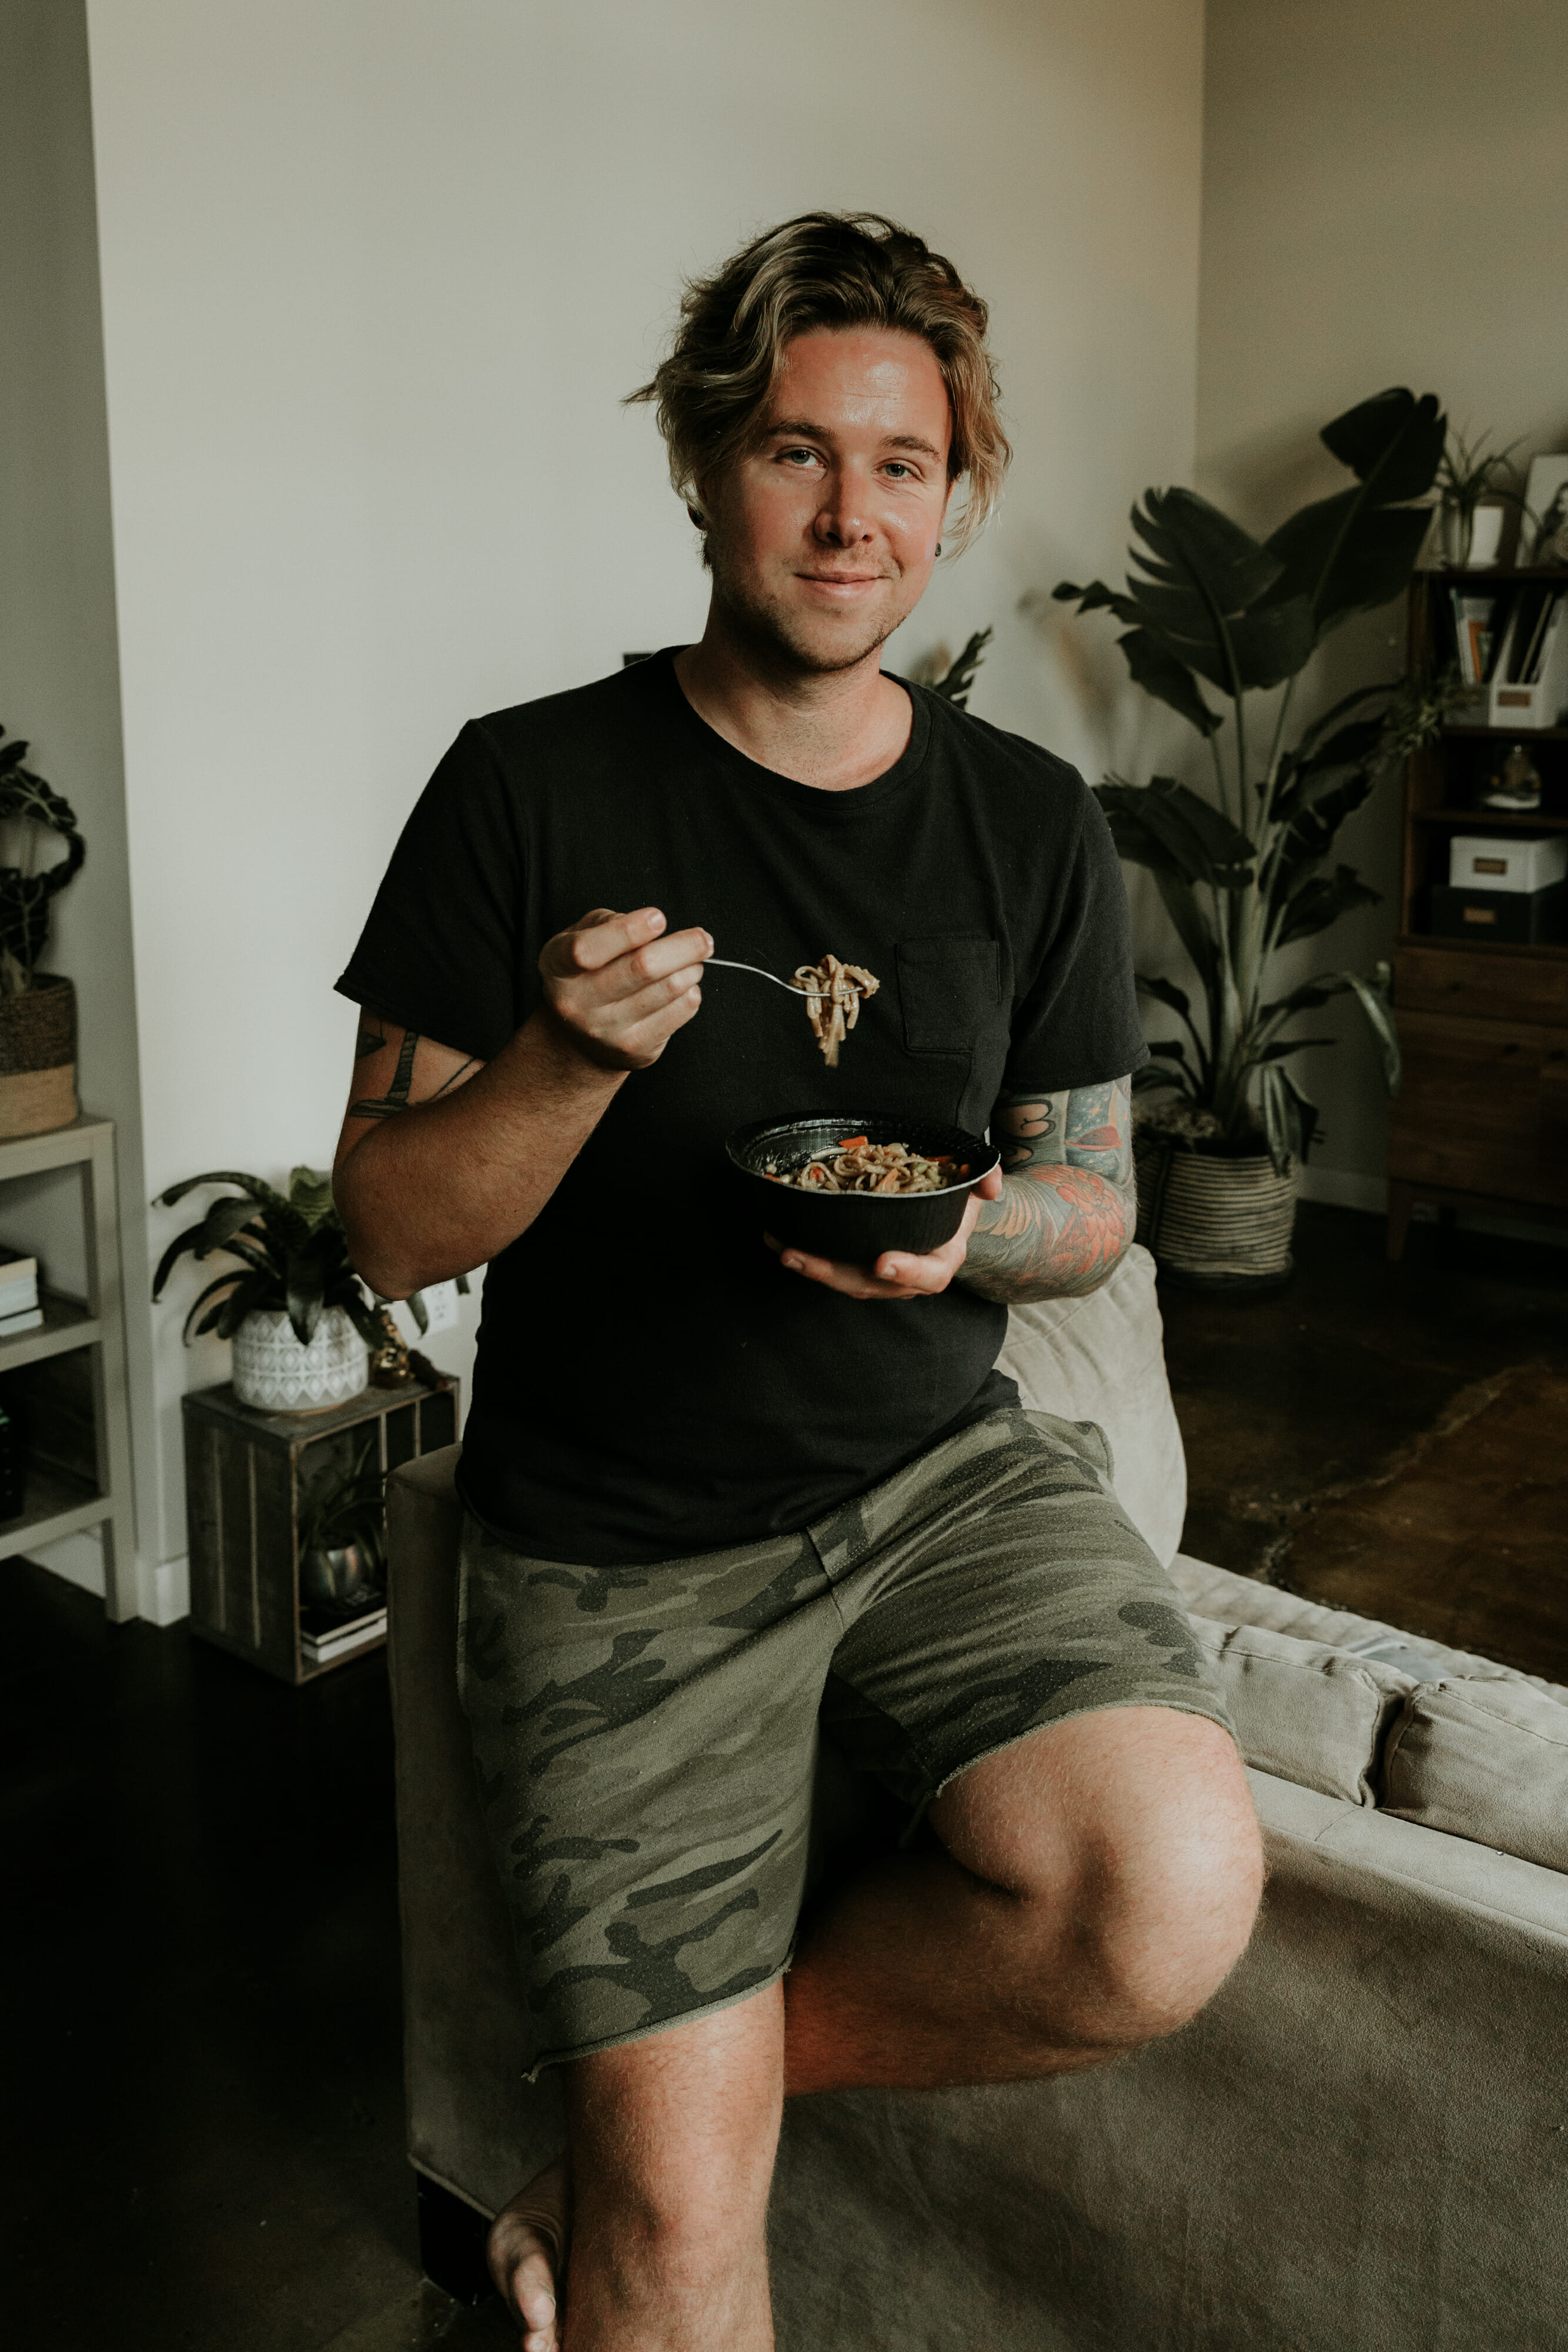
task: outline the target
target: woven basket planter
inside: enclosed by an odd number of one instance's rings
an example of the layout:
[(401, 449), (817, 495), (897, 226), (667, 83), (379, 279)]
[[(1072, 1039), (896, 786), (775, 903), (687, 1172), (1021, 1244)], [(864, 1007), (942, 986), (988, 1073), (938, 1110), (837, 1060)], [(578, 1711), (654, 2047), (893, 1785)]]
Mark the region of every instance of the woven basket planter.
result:
[(1163, 1274), (1179, 1284), (1228, 1290), (1275, 1287), (1293, 1272), (1291, 1244), (1296, 1202), (1297, 1171), (1293, 1160), (1283, 1176), (1277, 1173), (1268, 1154), (1238, 1158), (1197, 1151), (1148, 1134), (1134, 1139), (1138, 1195), (1137, 1239), (1151, 1250)]
[(77, 1012), (74, 983), (60, 975), (35, 973), (30, 988), (16, 995), (0, 995), (0, 1139), (32, 1135), (71, 1124), (78, 1117), (75, 1080)]

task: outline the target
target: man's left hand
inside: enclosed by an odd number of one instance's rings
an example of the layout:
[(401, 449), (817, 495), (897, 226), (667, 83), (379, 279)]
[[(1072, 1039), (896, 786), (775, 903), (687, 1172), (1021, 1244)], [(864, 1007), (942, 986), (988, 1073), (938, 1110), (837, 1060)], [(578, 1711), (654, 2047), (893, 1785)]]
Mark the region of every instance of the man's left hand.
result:
[(994, 1170), (971, 1191), (959, 1228), (952, 1240), (936, 1251), (923, 1255), (894, 1252), (886, 1252), (870, 1267), (811, 1256), (765, 1234), (764, 1239), (786, 1269), (855, 1300), (900, 1302), (939, 1295), (961, 1272), (981, 1202), (1000, 1197), (1003, 1180), (999, 1170)]

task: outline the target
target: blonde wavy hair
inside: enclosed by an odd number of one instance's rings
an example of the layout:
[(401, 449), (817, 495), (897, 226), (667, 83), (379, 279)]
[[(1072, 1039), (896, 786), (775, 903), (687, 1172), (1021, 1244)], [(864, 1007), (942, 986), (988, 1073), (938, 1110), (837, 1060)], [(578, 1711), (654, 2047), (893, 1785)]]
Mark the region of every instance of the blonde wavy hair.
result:
[(798, 216), (764, 232), (709, 276), (685, 281), (674, 344), (650, 382), (627, 396), (628, 404), (652, 403), (667, 447), (672, 485), (695, 514), (699, 481), (717, 478), (743, 449), (773, 390), (790, 341), (815, 329), (882, 328), (918, 335), (931, 348), (942, 373), (952, 414), (949, 481), (967, 480), (963, 508), (945, 537), (950, 552), (962, 551), (996, 509), (1011, 450), (998, 416), (998, 385), (986, 342), (988, 307), (963, 280), (954, 265), (910, 230), (876, 213), (817, 211)]

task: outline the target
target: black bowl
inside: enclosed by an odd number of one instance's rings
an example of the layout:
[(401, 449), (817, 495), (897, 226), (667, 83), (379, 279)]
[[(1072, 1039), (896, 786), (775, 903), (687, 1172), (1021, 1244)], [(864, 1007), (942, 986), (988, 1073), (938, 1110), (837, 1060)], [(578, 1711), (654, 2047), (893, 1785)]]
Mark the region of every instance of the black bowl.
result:
[[(887, 1250), (925, 1255), (950, 1240), (958, 1229), (970, 1190), (999, 1163), (999, 1151), (982, 1139), (956, 1129), (906, 1117), (861, 1117), (829, 1111), (784, 1120), (764, 1120), (738, 1129), (727, 1139), (726, 1150), (764, 1229), (782, 1243), (815, 1255), (868, 1265)], [(951, 1156), (968, 1168), (968, 1175), (940, 1191), (911, 1194), (823, 1193), (780, 1183), (761, 1172), (767, 1160), (791, 1171), (826, 1145), (862, 1134), (873, 1143), (901, 1141), (926, 1157)]]

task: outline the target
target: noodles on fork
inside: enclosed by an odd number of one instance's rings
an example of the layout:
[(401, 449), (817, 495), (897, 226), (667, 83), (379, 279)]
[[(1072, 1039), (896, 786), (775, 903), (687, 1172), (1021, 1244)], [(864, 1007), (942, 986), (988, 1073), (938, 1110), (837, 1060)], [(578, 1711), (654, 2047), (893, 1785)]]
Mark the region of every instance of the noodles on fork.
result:
[(865, 968), (842, 962), (831, 953), (825, 953), (819, 965), (797, 967), (792, 984), (806, 994), (808, 1017), (828, 1067), (838, 1067), (841, 1043), (856, 1024), (861, 1003), (877, 992), (881, 982)]

